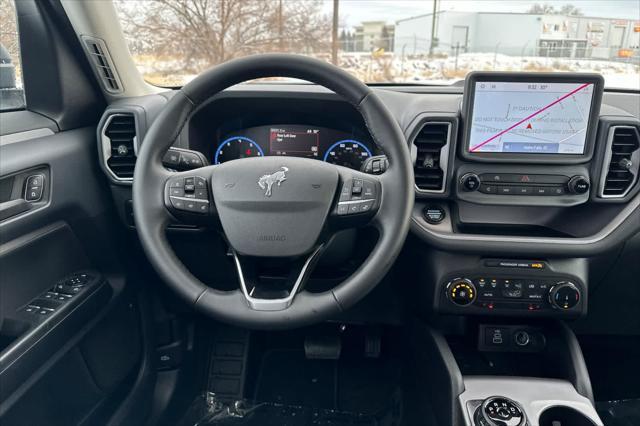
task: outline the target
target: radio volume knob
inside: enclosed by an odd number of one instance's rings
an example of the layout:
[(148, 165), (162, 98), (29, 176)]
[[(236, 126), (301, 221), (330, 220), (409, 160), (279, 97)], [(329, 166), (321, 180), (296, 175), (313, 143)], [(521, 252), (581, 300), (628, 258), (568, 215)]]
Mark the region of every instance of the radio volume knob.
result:
[(469, 279), (463, 278), (457, 278), (448, 283), (446, 291), (448, 297), (451, 302), (459, 306), (466, 306), (471, 304), (477, 299), (477, 291), (475, 286)]
[(465, 191), (475, 191), (479, 188), (480, 184), (480, 179), (477, 174), (471, 173), (467, 173), (463, 175), (460, 181)]
[(550, 289), (549, 294), (549, 301), (553, 307), (563, 310), (571, 309), (577, 305), (580, 299), (581, 295), (580, 291), (574, 283), (567, 281), (559, 282)]
[(584, 194), (588, 192), (590, 187), (590, 183), (588, 179), (584, 176), (577, 175), (571, 178), (568, 183), (568, 188), (571, 193), (576, 194)]

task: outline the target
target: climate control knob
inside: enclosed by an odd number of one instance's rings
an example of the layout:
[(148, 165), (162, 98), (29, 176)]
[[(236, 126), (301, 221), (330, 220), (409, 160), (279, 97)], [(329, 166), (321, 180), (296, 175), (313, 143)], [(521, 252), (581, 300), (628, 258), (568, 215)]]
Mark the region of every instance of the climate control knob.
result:
[(451, 302), (459, 306), (467, 306), (473, 303), (477, 297), (477, 293), (475, 285), (468, 279), (462, 278), (457, 278), (448, 283), (447, 288), (447, 296)]
[(563, 310), (567, 310), (571, 309), (577, 305), (580, 299), (581, 295), (580, 291), (576, 285), (568, 281), (562, 281), (553, 286), (549, 292), (549, 301), (553, 307)]
[(584, 176), (577, 175), (571, 178), (568, 183), (568, 188), (571, 193), (576, 194), (584, 194), (588, 192), (590, 187), (590, 183), (588, 179)]

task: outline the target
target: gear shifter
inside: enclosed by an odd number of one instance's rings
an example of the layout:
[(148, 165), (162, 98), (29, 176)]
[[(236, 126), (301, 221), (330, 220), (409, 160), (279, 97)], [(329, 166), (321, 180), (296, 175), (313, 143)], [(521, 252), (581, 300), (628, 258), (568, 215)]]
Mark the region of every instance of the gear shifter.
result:
[(495, 396), (485, 399), (475, 412), (474, 419), (475, 426), (527, 426), (527, 421), (524, 412), (518, 403), (505, 397), (499, 396)]

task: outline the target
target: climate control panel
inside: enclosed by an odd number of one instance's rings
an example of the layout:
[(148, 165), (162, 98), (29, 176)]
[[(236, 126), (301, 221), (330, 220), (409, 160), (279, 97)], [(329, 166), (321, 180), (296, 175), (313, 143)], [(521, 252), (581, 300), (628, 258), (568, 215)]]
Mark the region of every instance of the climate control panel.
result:
[(585, 293), (583, 284), (573, 277), (549, 276), (520, 276), (502, 275), (498, 276), (473, 274), (468, 274), (455, 277), (443, 283), (439, 306), (442, 311), (453, 313), (474, 314), (491, 314), (495, 313), (509, 315), (578, 316), (584, 312), (586, 305), (584, 299)]

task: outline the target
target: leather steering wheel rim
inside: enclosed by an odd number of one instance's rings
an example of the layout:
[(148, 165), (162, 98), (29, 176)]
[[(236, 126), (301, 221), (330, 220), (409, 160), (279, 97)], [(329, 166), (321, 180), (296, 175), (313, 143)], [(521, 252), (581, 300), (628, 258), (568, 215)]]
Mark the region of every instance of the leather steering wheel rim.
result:
[[(133, 182), (133, 206), (136, 228), (143, 248), (152, 265), (162, 279), (183, 299), (200, 312), (227, 323), (250, 328), (291, 328), (319, 322), (337, 314), (356, 303), (372, 290), (386, 274), (400, 252), (408, 232), (414, 197), (413, 186), (413, 167), (405, 138), (396, 120), (374, 92), (359, 80), (335, 66), (322, 61), (302, 56), (282, 54), (266, 54), (246, 57), (230, 61), (210, 69), (200, 75), (177, 92), (150, 126), (139, 151)], [(162, 187), (171, 174), (162, 164), (162, 156), (174, 142), (189, 119), (198, 108), (224, 89), (243, 82), (264, 77), (287, 77), (309, 81), (328, 88), (350, 103), (360, 112), (374, 141), (387, 155), (390, 167), (378, 178), (384, 183), (381, 203), (375, 219), (380, 236), (375, 246), (363, 264), (348, 278), (332, 290), (321, 293), (300, 292), (294, 303), (286, 309), (277, 311), (259, 311), (250, 309), (245, 298), (239, 290), (228, 292), (213, 289), (198, 280), (179, 260), (168, 243), (165, 232), (170, 217), (165, 208)]]

